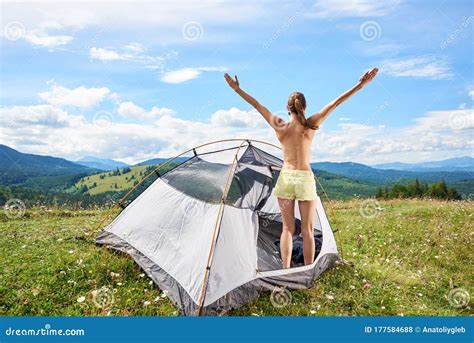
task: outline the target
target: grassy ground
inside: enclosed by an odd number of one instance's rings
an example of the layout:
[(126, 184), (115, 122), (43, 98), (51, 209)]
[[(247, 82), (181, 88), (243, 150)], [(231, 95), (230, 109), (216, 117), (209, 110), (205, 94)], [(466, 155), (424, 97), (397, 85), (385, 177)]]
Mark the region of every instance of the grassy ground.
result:
[[(472, 315), (472, 301), (461, 309), (450, 305), (447, 297), (451, 289), (462, 288), (472, 295), (474, 291), (472, 264), (473, 258), (473, 234), (474, 204), (467, 202), (447, 202), (423, 200), (397, 200), (375, 203), (353, 200), (335, 202), (336, 218), (330, 215), (331, 221), (342, 237), (345, 258), (352, 266), (343, 265), (322, 275), (312, 289), (291, 292), (291, 301), (287, 306), (273, 307), (270, 294), (263, 295), (255, 301), (231, 313), (236, 315)], [(0, 315), (178, 315), (177, 309), (127, 255), (112, 252), (95, 245), (93, 228), (102, 214), (98, 211), (73, 212), (62, 210), (38, 210), (29, 210), (19, 219), (8, 219), (2, 211), (0, 215)]]

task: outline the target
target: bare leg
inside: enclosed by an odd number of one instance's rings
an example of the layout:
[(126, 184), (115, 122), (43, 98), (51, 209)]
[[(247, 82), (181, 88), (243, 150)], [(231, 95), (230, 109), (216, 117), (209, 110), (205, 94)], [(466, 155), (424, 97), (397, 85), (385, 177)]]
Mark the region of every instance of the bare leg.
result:
[(311, 201), (298, 201), (299, 208), (301, 216), (301, 230), (303, 241), (303, 253), (305, 265), (312, 264), (314, 259), (315, 253), (314, 230), (314, 224), (316, 208), (316, 204), (315, 199)]
[(283, 268), (289, 268), (291, 263), (292, 252), (293, 246), (292, 242), (295, 229), (295, 224), (294, 211), (295, 201), (286, 199), (278, 198), (279, 205), (282, 216), (283, 228), (280, 240), (280, 251), (282, 259), (283, 264)]

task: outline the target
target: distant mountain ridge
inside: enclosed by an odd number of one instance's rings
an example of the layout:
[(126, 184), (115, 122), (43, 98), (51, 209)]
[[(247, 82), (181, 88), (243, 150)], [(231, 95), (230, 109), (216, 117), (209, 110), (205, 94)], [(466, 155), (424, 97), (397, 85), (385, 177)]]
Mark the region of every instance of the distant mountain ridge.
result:
[(87, 156), (73, 162), (75, 163), (92, 168), (100, 169), (101, 170), (106, 171), (113, 170), (117, 168), (122, 168), (130, 166), (126, 163), (119, 161), (114, 160), (112, 159), (108, 159), (100, 158), (92, 156)]
[(98, 171), (72, 162), (62, 158), (22, 153), (14, 149), (4, 145), (0, 145), (0, 185), (11, 185), (29, 183), (30, 185), (37, 184), (41, 186), (47, 185), (56, 178), (53, 183), (59, 182), (60, 183), (66, 182), (67, 178), (82, 174), (85, 175)]
[(422, 162), (416, 163), (405, 163), (397, 162), (377, 164), (372, 166), (372, 167), (380, 169), (392, 169), (396, 170), (417, 171), (469, 171), (474, 172), (474, 158), (468, 156), (464, 156), (437, 161)]
[[(165, 162), (169, 160), (171, 158), (154, 158), (135, 164), (135, 166), (153, 165), (157, 165)], [(177, 157), (177, 158), (173, 160), (173, 162), (180, 163), (185, 161), (190, 158), (188, 157)]]
[(447, 182), (453, 182), (470, 179), (474, 179), (474, 173), (471, 171), (429, 171), (431, 170), (421, 171), (398, 170), (392, 169), (380, 169), (357, 163), (349, 162), (341, 162), (337, 163), (333, 162), (319, 162), (310, 164), (313, 168), (348, 177), (354, 180), (385, 184), (386, 183), (398, 182), (399, 180), (408, 179), (418, 179), (426, 181), (432, 181), (434, 182), (443, 179)]

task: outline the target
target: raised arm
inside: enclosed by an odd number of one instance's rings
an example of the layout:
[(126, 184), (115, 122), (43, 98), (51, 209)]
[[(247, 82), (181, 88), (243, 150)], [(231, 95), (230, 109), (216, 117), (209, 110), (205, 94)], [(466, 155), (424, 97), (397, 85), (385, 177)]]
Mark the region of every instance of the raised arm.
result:
[(240, 88), (239, 83), (237, 76), (235, 76), (235, 81), (231, 76), (226, 73), (224, 76), (229, 86), (238, 94), (248, 103), (256, 109), (264, 118), (268, 122), (270, 126), (276, 130), (280, 128), (285, 123), (282, 119), (278, 117), (273, 115), (268, 109), (257, 101), (257, 100)]
[(339, 97), (329, 103), (317, 113), (308, 118), (309, 123), (316, 126), (320, 126), (333, 110), (351, 97), (371, 81), (372, 81), (377, 74), (378, 70), (379, 69), (375, 68), (370, 71), (366, 72), (360, 79), (358, 83), (353, 87), (339, 96)]

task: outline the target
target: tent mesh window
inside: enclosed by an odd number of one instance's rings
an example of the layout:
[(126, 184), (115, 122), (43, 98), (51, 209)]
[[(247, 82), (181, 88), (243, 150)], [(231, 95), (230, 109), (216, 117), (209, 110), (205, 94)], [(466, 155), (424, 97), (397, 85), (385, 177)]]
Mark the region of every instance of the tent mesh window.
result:
[(263, 205), (270, 195), (275, 183), (275, 175), (279, 174), (272, 169), (270, 164), (281, 163), (281, 161), (255, 147), (248, 147), (241, 155), (233, 170), (231, 154), (236, 154), (238, 147), (196, 156), (191, 158), (174, 169), (162, 176), (162, 180), (181, 192), (191, 197), (210, 203), (219, 203), (223, 194), (229, 173), (233, 171), (232, 179), (228, 188), (225, 203), (235, 207), (256, 210)]
[(190, 159), (171, 171), (162, 176), (162, 180), (166, 182), (171, 186), (183, 193), (194, 198), (210, 203), (218, 203), (221, 199), (224, 188), (231, 166), (232, 165), (213, 162), (209, 162), (197, 156)]

